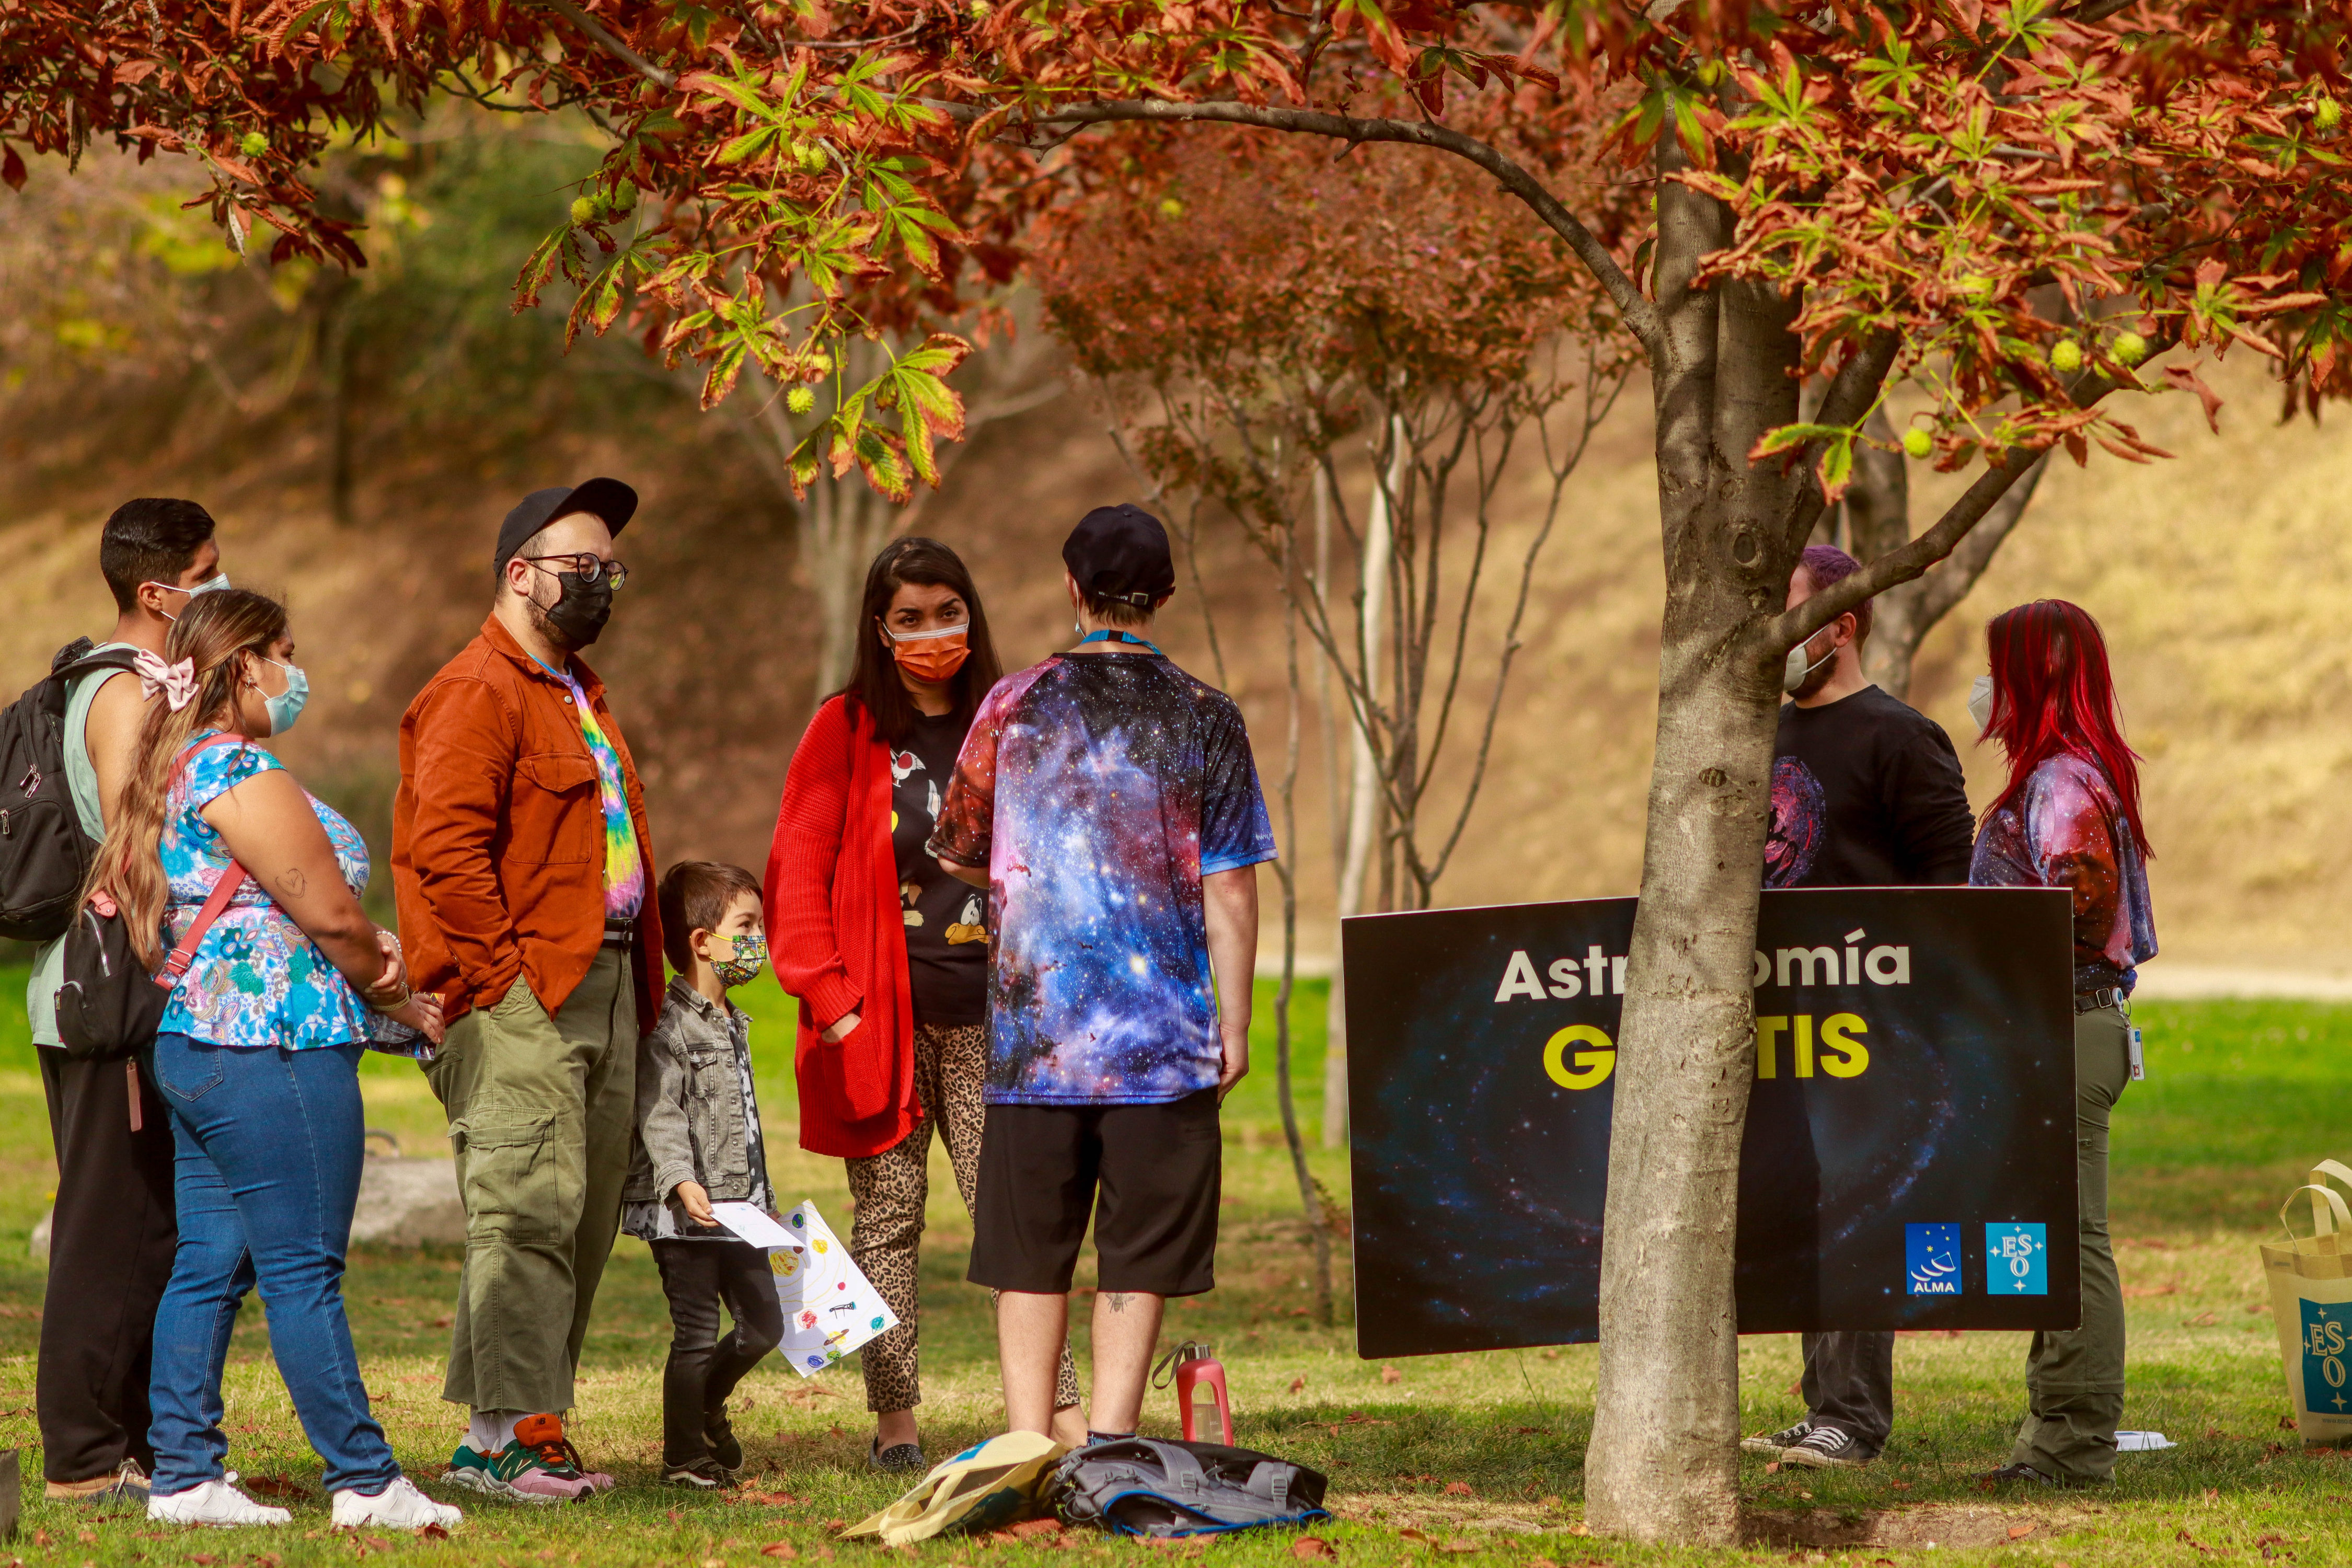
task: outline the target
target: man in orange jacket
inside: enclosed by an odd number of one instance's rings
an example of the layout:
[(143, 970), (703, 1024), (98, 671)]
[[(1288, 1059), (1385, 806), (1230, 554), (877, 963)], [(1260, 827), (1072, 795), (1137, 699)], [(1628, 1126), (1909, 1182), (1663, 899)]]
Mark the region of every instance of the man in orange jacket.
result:
[(636, 1038), (652, 1023), (662, 994), (661, 947), (641, 785), (599, 679), (575, 655), (595, 640), (627, 575), (612, 542), (636, 509), (635, 490), (614, 479), (534, 491), (505, 517), (496, 551), (497, 598), (479, 635), (421, 690), (403, 719), (393, 854), (396, 899), (415, 984), (441, 996), (449, 1037), (425, 1071), (446, 1112), (467, 1219), (467, 1244), (443, 1397), (470, 1407), (470, 1427), (444, 1479), (517, 1501), (568, 1501), (612, 1486), (611, 1477), (587, 1470), (562, 1431), (594, 1294), (616, 1233), (631, 1149)]

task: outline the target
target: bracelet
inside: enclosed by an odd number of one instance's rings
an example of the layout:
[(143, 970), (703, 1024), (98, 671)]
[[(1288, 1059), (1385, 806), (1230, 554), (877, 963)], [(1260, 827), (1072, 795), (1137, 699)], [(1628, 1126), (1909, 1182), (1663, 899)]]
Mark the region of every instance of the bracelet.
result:
[(404, 985), (401, 995), (388, 1004), (379, 1005), (378, 1010), (388, 1015), (407, 1005), (415, 996), (414, 986)]

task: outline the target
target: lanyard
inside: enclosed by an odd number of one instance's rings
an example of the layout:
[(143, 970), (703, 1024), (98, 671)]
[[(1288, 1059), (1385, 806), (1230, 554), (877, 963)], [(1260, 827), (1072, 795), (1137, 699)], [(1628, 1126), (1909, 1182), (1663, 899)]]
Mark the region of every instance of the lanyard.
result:
[(1118, 629), (1101, 629), (1079, 638), (1079, 646), (1098, 642), (1111, 641), (1139, 645), (1163, 658), (1168, 657), (1158, 647), (1147, 639)]

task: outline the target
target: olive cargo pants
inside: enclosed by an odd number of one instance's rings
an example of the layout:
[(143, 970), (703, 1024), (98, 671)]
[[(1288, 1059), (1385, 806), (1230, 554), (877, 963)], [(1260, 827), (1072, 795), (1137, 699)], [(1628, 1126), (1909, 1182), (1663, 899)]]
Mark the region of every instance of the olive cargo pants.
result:
[(2116, 1435), (2126, 1392), (2126, 1315), (2107, 1222), (2109, 1115), (2129, 1079), (2128, 1018), (2113, 1005), (2078, 1014), (2075, 1020), (2082, 1322), (2074, 1331), (2037, 1331), (2032, 1339), (2028, 1365), (2029, 1413), (2017, 1436), (2011, 1458), (2060, 1480), (2079, 1484), (2109, 1479), (2116, 1457)]
[(443, 1397), (475, 1409), (561, 1414), (572, 1406), (575, 1375), (598, 1284), (617, 1232), (634, 1123), (636, 1014), (625, 949), (607, 946), (551, 1019), (520, 977), (495, 1007), (458, 1018), (425, 1074), (446, 1113), (468, 1232)]

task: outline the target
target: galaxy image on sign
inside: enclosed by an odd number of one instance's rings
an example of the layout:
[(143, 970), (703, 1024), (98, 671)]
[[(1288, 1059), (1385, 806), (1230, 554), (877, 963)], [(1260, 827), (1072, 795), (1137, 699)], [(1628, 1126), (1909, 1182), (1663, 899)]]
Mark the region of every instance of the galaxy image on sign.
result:
[[(1739, 1331), (2063, 1328), (2079, 1323), (2070, 900), (2057, 889), (1927, 888), (1769, 890), (1761, 895), (1755, 969), (1756, 1061), (1738, 1181), (1736, 1284)], [(1359, 1352), (1368, 1358), (1596, 1340), (1601, 1245), (1622, 1001), (1635, 900), (1606, 900), (1355, 917), (1344, 922)]]

